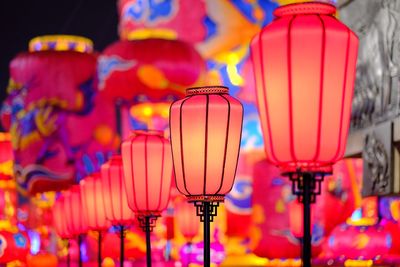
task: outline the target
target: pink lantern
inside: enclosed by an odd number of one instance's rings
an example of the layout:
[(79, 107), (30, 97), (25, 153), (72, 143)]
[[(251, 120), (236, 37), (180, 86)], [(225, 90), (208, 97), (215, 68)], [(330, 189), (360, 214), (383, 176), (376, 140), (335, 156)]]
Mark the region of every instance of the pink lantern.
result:
[(86, 217), (86, 213), (83, 209), (81, 191), (79, 185), (73, 185), (69, 190), (64, 192), (64, 209), (68, 232), (74, 235), (79, 235), (85, 233), (88, 229)]
[(65, 203), (65, 198), (63, 195), (59, 198), (58, 198), (53, 207), (53, 223), (56, 231), (59, 236), (64, 239), (68, 239), (72, 236), (68, 228), (67, 220), (65, 215), (66, 215), (64, 208), (65, 206), (64, 201)]
[(134, 131), (131, 137), (122, 143), (121, 149), (123, 162), (125, 183), (129, 206), (136, 214), (142, 228), (146, 233), (146, 238), (147, 266), (151, 266), (151, 254), (150, 233), (155, 224), (156, 219), (167, 206), (170, 197), (170, 193), (172, 176), (172, 164), (171, 149), (169, 140), (163, 137), (162, 132), (154, 131)]
[(196, 215), (196, 209), (194, 205), (185, 201), (186, 202), (181, 202), (177, 204), (176, 209), (176, 218), (178, 225), (180, 231), (183, 235), (189, 242), (198, 234), (200, 225), (200, 221)]

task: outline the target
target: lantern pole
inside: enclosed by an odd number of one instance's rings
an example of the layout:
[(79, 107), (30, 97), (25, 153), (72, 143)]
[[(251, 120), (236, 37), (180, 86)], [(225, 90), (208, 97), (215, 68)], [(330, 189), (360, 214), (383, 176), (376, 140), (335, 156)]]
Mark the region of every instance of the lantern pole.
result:
[(67, 266), (70, 267), (70, 259), (71, 261), (70, 254), (70, 240), (68, 239), (66, 239), (67, 243)]
[(82, 234), (79, 234), (78, 237), (78, 254), (79, 252), (78, 263), (79, 267), (83, 267), (82, 254), (81, 248), (82, 240)]
[(217, 209), (219, 205), (219, 202), (216, 202), (204, 200), (205, 201), (198, 201), (194, 202), (194, 204), (196, 208), (196, 214), (199, 218), (200, 216), (200, 221), (203, 222), (204, 243), (203, 247), (204, 247), (203, 255), (204, 265), (206, 267), (210, 267), (211, 265), (211, 261), (210, 234), (211, 236), (210, 229), (210, 223), (213, 222), (214, 217), (217, 216)]
[(101, 248), (102, 238), (102, 234), (100, 229), (98, 232), (98, 267), (101, 267), (102, 259)]
[(125, 233), (124, 226), (122, 225), (120, 225), (120, 266), (123, 267), (124, 263), (124, 239)]
[(151, 242), (150, 235), (152, 231), (155, 226), (156, 221), (158, 217), (158, 215), (153, 215), (149, 214), (151, 215), (141, 215), (137, 216), (139, 223), (140, 226), (145, 233), (146, 235), (146, 253), (147, 267), (151, 267), (152, 263), (151, 254)]
[(298, 201), (303, 204), (303, 231), (302, 254), (301, 252), (303, 267), (311, 267), (312, 253), (311, 243), (312, 239), (311, 230), (311, 204), (316, 203), (316, 196), (321, 194), (321, 184), (323, 180), (326, 173), (320, 172), (301, 172), (301, 169), (296, 172), (292, 173), (284, 173), (284, 175), (288, 175), (292, 184), (292, 193), (297, 196)]

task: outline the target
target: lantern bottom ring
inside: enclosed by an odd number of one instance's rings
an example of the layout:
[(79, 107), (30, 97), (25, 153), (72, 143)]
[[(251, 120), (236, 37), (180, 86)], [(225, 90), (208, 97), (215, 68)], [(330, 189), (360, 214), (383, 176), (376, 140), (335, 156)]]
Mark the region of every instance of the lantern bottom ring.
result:
[(188, 202), (192, 203), (199, 202), (224, 202), (225, 195), (189, 195), (191, 196), (187, 196)]

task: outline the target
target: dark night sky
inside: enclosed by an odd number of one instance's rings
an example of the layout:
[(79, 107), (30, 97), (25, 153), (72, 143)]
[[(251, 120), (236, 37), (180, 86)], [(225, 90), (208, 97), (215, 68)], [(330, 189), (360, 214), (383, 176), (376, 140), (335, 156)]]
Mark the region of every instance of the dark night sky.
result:
[(9, 77), (8, 70), (8, 65), (11, 59), (19, 52), (27, 50), (29, 40), (39, 35), (52, 34), (70, 34), (81, 35), (90, 38), (94, 43), (96, 50), (101, 51), (109, 44), (118, 39), (117, 32), (117, 17), (116, 0), (0, 0), (0, 98), (0, 103), (5, 98), (6, 94), (5, 92)]

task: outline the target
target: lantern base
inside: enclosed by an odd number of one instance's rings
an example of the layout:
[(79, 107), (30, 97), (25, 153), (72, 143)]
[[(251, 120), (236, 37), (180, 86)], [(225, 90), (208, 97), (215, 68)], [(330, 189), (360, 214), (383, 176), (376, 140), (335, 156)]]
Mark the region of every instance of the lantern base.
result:
[(151, 267), (152, 263), (151, 256), (151, 245), (150, 234), (155, 226), (157, 218), (160, 217), (157, 215), (140, 215), (136, 218), (138, 218), (139, 224), (142, 229), (146, 234), (146, 251), (147, 267)]
[(196, 208), (196, 215), (200, 217), (200, 221), (203, 222), (204, 230), (203, 229), (204, 235), (204, 259), (203, 257), (205, 267), (210, 267), (211, 262), (210, 251), (210, 222), (212, 222), (214, 217), (217, 216), (217, 210), (220, 201), (216, 202), (204, 201), (195, 201), (194, 204)]
[(293, 195), (296, 195), (299, 202), (303, 203), (303, 232), (302, 253), (302, 257), (303, 267), (311, 267), (311, 204), (316, 202), (316, 196), (321, 194), (321, 185), (326, 174), (322, 172), (302, 172), (298, 171), (284, 174), (290, 177), (289, 178), (292, 183), (292, 191)]

